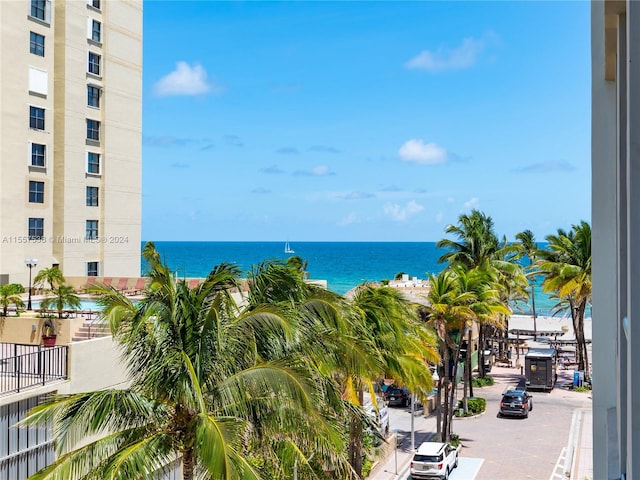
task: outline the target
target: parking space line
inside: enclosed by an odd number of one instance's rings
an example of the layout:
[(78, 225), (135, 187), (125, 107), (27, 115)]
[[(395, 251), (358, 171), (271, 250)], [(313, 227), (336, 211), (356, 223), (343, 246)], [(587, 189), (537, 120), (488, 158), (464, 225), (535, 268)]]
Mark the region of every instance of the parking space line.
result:
[(566, 453), (566, 447), (563, 447), (559, 457), (556, 463), (552, 474), (549, 480), (563, 479), (567, 477), (564, 476), (564, 468)]

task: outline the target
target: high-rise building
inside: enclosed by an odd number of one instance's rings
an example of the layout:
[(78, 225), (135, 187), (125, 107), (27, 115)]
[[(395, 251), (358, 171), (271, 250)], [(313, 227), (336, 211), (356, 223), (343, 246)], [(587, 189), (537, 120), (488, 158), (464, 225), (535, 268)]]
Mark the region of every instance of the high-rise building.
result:
[(138, 277), (140, 272), (141, 207), (142, 43), (142, 0), (17, 0), (0, 2), (0, 284), (17, 282), (26, 286), (30, 272), (25, 260), (37, 259), (36, 270), (58, 265), (66, 276), (105, 276)]

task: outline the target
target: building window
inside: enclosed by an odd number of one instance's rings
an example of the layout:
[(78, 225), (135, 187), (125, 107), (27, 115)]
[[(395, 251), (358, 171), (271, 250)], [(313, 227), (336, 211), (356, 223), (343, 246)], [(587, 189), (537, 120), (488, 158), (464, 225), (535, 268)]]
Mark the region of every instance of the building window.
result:
[(30, 16), (38, 19), (44, 21), (48, 21), (47, 8), (47, 0), (31, 0), (31, 5)]
[(34, 32), (30, 32), (30, 53), (43, 57), (45, 53), (45, 36), (41, 35)]
[(28, 228), (28, 236), (29, 240), (41, 240), (44, 236), (44, 218), (29, 218), (28, 223), (29, 221)]
[(89, 52), (88, 63), (88, 72), (99, 76), (100, 74), (100, 64), (101, 56), (92, 52)]
[(44, 203), (44, 182), (36, 181), (29, 181), (29, 203)]
[(99, 262), (87, 262), (87, 276), (98, 276), (99, 274)]
[(46, 167), (46, 145), (42, 144), (32, 143), (31, 146), (31, 150), (30, 165), (36, 167)]
[(44, 108), (30, 106), (30, 128), (40, 130), (44, 130), (45, 126), (45, 112)]
[(100, 121), (89, 119), (87, 119), (87, 139), (89, 140), (100, 141)]
[(99, 21), (93, 20), (92, 19), (91, 38), (92, 40), (99, 43), (101, 42), (101, 24)]
[(98, 220), (86, 220), (86, 236), (85, 238), (89, 240), (94, 240), (98, 239)]
[(101, 7), (101, 1), (99, 0), (88, 0), (88, 2), (87, 3), (93, 7), (99, 10)]
[(87, 173), (94, 174), (101, 174), (101, 167), (100, 160), (101, 155), (99, 153), (89, 152), (87, 154)]
[(86, 206), (98, 206), (98, 203), (99, 187), (87, 186), (86, 189)]
[(87, 85), (88, 102), (88, 106), (99, 108), (100, 106), (100, 88), (92, 85)]

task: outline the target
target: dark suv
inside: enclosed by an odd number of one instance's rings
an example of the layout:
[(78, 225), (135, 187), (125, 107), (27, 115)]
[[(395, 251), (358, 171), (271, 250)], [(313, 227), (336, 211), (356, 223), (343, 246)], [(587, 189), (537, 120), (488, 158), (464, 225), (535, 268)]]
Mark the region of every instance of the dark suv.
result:
[(525, 390), (509, 390), (503, 394), (500, 404), (499, 416), (505, 415), (506, 416), (517, 416), (527, 418), (529, 413), (532, 409), (533, 405), (532, 396)]
[(406, 388), (390, 387), (384, 392), (384, 398), (387, 402), (389, 406), (410, 406), (410, 393)]

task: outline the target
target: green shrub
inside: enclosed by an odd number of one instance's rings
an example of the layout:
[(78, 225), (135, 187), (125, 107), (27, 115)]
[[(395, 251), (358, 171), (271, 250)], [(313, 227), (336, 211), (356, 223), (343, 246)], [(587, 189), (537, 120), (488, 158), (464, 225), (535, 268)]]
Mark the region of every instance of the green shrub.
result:
[(460, 439), (459, 435), (455, 434), (452, 434), (450, 443), (452, 446), (457, 448), (460, 444)]
[[(486, 409), (486, 401), (484, 398), (476, 397), (471, 397), (467, 399), (468, 416), (475, 415), (484, 412)], [(461, 399), (458, 403), (457, 408), (455, 412), (456, 416), (462, 416), (458, 414), (463, 408), (463, 402)]]
[(590, 390), (591, 389), (587, 386), (577, 386), (573, 388), (574, 391), (579, 392), (589, 392)]
[(493, 377), (489, 376), (484, 376), (486, 377), (478, 377), (473, 379), (472, 383), (474, 387), (481, 388), (485, 386), (489, 386), (494, 385), (495, 382)]

